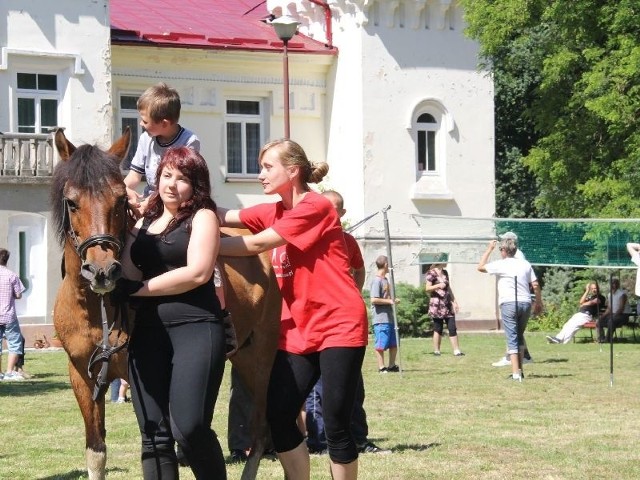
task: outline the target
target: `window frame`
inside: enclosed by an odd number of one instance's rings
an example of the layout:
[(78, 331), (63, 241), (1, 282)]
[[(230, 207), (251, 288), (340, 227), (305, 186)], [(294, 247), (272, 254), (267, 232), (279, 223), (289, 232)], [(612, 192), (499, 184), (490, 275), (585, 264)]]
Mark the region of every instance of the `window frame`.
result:
[[(226, 180), (256, 180), (259, 174), (259, 164), (258, 167), (258, 173), (248, 173), (248, 154), (246, 145), (247, 141), (247, 124), (257, 124), (259, 129), (259, 134), (258, 145), (261, 147), (265, 142), (267, 131), (267, 118), (266, 114), (267, 106), (266, 98), (254, 96), (228, 96), (224, 98), (224, 124), (223, 128), (225, 168), (226, 176)], [(231, 172), (229, 166), (229, 144), (228, 125), (231, 123), (240, 123), (241, 127), (241, 138), (240, 142), (241, 156), (241, 172)], [(259, 114), (255, 115), (250, 114), (228, 113), (228, 101), (253, 102), (258, 104)]]
[[(418, 177), (423, 176), (439, 176), (443, 174), (444, 167), (443, 166), (443, 148), (441, 144), (442, 130), (442, 123), (439, 115), (430, 109), (425, 109), (417, 112), (413, 127), (415, 138), (415, 164)], [(422, 133), (425, 137), (425, 147), (424, 160), (420, 154), (420, 137)], [(429, 137), (433, 136), (433, 161), (431, 162), (429, 158), (430, 147)], [(431, 122), (420, 122), (419, 119), (424, 115), (429, 115), (435, 121)], [(421, 163), (424, 163), (425, 169), (420, 169)], [(433, 168), (430, 168), (430, 164), (433, 163)]]
[[(35, 134), (49, 133), (59, 125), (60, 111), (62, 100), (60, 89), (61, 76), (57, 73), (36, 71), (26, 68), (17, 70), (15, 76), (15, 92), (14, 96), (15, 102), (15, 131), (20, 133)], [(21, 99), (33, 100), (34, 106), (34, 125), (21, 125), (20, 120), (20, 110), (19, 105)], [(43, 127), (42, 122), (42, 101), (51, 100), (56, 101), (55, 121), (56, 125), (48, 125)], [(56, 90), (44, 90), (38, 88), (38, 76), (45, 75), (56, 77)], [(18, 87), (18, 74), (36, 75), (36, 88), (24, 88)], [(25, 128), (33, 128), (34, 132), (20, 131)], [(48, 131), (43, 131), (44, 127)]]
[[(436, 117), (430, 112), (423, 112), (418, 115), (415, 123), (416, 145), (416, 164), (418, 172), (424, 175), (436, 175), (440, 173), (441, 165), (439, 147), (439, 139), (440, 125)], [(421, 158), (420, 147), (420, 140), (421, 134), (424, 134), (424, 140), (425, 144), (424, 149), (424, 158)], [(427, 114), (433, 121), (425, 122), (421, 122), (420, 119)], [(425, 168), (421, 168), (422, 163), (424, 163)], [(432, 158), (429, 157), (432, 152)]]
[[(446, 201), (453, 200), (454, 196), (447, 182), (448, 155), (448, 143), (451, 138), (456, 136), (456, 122), (441, 100), (433, 97), (427, 97), (415, 104), (407, 123), (407, 129), (413, 141), (413, 167), (416, 181), (410, 188), (409, 196), (413, 201), (430, 200), (442, 200)], [(434, 165), (433, 170), (421, 170), (420, 165), (420, 157), (419, 132), (434, 133), (433, 139)], [(420, 117), (425, 114), (429, 114), (437, 123), (419, 122)], [(426, 168), (428, 159), (426, 150), (424, 162)]]
[(135, 97), (137, 103), (137, 99), (141, 96), (143, 92), (125, 91), (118, 92), (118, 104), (117, 111), (118, 123), (121, 136), (124, 132), (125, 126), (123, 120), (128, 119), (128, 120), (135, 119), (136, 130), (132, 132), (131, 144), (127, 156), (120, 165), (122, 170), (127, 171), (130, 169), (130, 164), (136, 152), (136, 150), (140, 137), (144, 130), (140, 125), (139, 114), (137, 107), (134, 109), (122, 108), (122, 97)]

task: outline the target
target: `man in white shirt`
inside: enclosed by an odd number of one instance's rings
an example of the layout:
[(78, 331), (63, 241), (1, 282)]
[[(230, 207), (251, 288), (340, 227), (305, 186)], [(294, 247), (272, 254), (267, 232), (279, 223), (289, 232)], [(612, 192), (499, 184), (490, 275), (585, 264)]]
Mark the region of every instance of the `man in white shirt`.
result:
[[(499, 235), (500, 240), (509, 239), (514, 240), (517, 249), (515, 255), (514, 253), (514, 258), (526, 260), (524, 253), (519, 249), (518, 244), (518, 236), (514, 232), (508, 231), (503, 234)], [(511, 363), (510, 357), (508, 353), (507, 353), (497, 361), (492, 363), (492, 366), (497, 367), (509, 366)], [(525, 341), (524, 353), (523, 360), (523, 364), (534, 363)]]

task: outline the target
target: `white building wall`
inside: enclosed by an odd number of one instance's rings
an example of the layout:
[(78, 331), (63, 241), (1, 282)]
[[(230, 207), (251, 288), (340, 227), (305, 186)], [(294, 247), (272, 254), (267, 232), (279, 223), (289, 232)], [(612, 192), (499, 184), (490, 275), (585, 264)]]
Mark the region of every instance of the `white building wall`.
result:
[[(0, 4), (0, 114), (0, 132), (18, 132), (16, 93), (18, 73), (57, 74), (58, 125), (65, 128), (68, 137), (76, 144), (88, 143), (106, 146), (112, 139), (111, 79), (110, 66), (110, 26), (107, 0), (80, 2), (73, 0), (58, 0), (54, 3), (36, 0), (3, 0)], [(16, 306), (24, 332), (43, 332), (42, 325), (51, 323), (51, 312), (60, 279), (61, 251), (50, 230), (49, 180), (45, 177), (37, 178), (22, 178), (4, 181), (0, 185), (0, 243), (11, 251), (10, 265), (17, 271), (19, 264), (19, 238), (21, 233), (25, 236), (24, 263), (28, 269), (26, 273), (30, 286)]]
[(1, 60), (0, 65), (0, 104), (9, 107), (0, 109), (0, 131), (17, 131), (17, 107), (13, 101), (17, 72), (40, 73), (57, 73), (61, 98), (58, 114), (59, 126), (65, 127), (68, 136), (78, 142), (105, 145), (112, 140), (110, 68), (110, 26), (107, 0), (80, 2), (73, 0), (56, 0), (54, 9), (43, 8), (44, 3), (37, 0), (3, 0), (0, 4), (0, 23), (5, 22), (0, 31)]

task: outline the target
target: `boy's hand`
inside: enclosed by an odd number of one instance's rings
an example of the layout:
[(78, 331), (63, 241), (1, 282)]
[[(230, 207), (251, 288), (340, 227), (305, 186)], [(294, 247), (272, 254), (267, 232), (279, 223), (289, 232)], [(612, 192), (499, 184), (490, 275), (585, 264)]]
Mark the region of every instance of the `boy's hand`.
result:
[[(140, 218), (145, 210), (142, 207), (141, 199), (143, 198), (143, 195), (138, 193), (134, 190), (127, 187), (127, 194), (129, 205), (136, 219)], [(146, 200), (145, 205), (146, 207)]]

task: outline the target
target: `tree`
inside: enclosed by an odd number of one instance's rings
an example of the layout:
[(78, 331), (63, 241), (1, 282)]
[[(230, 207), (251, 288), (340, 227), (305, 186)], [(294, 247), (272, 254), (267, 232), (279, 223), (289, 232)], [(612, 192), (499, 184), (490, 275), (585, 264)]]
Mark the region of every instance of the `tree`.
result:
[[(533, 174), (538, 193), (534, 206), (542, 213), (557, 217), (627, 217), (640, 215), (640, 145), (640, 4), (635, 0), (462, 0), (468, 25), (467, 34), (480, 43), (482, 58), (492, 69), (496, 83), (496, 133), (499, 168), (512, 177), (512, 184), (500, 179), (498, 194), (504, 197), (523, 190), (517, 185), (526, 185), (526, 174)], [(519, 171), (520, 166), (527, 166), (528, 172)], [(525, 205), (517, 208), (528, 214)]]

